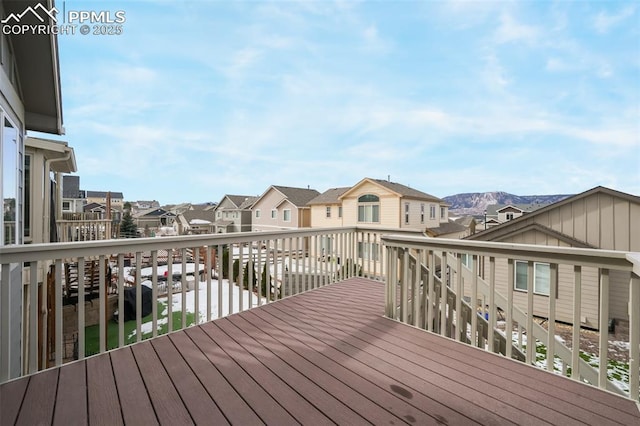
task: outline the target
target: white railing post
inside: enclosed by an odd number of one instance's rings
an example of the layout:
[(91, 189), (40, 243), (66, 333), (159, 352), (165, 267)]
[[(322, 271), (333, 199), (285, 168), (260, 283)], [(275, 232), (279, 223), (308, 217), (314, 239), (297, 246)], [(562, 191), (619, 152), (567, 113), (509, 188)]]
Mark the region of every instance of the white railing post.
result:
[(466, 330), (466, 320), (463, 320), (462, 309), (462, 300), (464, 296), (464, 292), (462, 270), (462, 254), (458, 252), (456, 254), (456, 300), (455, 305), (456, 331), (454, 339), (458, 341), (462, 341)]
[(554, 370), (555, 346), (556, 306), (556, 301), (558, 277), (558, 265), (554, 263), (550, 263), (550, 286), (549, 293), (548, 316), (548, 338), (546, 343), (547, 345), (547, 370), (553, 372)]

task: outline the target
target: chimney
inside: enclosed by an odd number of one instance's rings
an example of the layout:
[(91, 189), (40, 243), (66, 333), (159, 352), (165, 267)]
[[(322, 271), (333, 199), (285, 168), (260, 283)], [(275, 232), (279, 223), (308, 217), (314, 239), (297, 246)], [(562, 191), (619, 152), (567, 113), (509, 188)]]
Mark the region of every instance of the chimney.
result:
[(389, 183), (390, 181), (390, 174), (389, 174), (387, 179), (388, 181)]

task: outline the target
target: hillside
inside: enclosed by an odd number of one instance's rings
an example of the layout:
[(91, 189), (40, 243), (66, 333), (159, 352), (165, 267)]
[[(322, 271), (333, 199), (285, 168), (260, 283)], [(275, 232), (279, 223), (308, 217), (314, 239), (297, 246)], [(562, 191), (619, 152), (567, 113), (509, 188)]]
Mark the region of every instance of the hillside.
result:
[(465, 193), (448, 196), (443, 199), (451, 205), (450, 210), (451, 215), (472, 215), (481, 216), (488, 205), (497, 204), (521, 204), (544, 203), (552, 203), (557, 202), (571, 196), (573, 194), (539, 195), (521, 196), (503, 192), (495, 191), (497, 192), (471, 193)]

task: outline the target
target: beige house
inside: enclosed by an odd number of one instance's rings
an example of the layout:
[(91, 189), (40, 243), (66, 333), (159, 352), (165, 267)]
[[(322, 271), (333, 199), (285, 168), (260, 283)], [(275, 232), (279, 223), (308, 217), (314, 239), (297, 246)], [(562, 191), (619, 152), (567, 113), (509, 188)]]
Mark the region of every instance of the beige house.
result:
[[(95, 203), (100, 204), (107, 204), (107, 200), (109, 196), (109, 192), (101, 191), (85, 191), (85, 199), (87, 204)], [(123, 210), (124, 201), (123, 192), (110, 192), (111, 202), (111, 206), (119, 210)]]
[(215, 233), (240, 232), (248, 232), (252, 230), (252, 212), (251, 207), (259, 197), (254, 196), (237, 195), (226, 194), (214, 209), (215, 217)]
[[(594, 248), (625, 251), (640, 251), (640, 197), (600, 186), (542, 208), (518, 218), (467, 237), (467, 239), (475, 240), (568, 247)], [(583, 325), (596, 329), (599, 323), (598, 310), (600, 295), (597, 269), (584, 267), (582, 271), (582, 299)], [(609, 296), (609, 318), (627, 320), (630, 308), (639, 309), (629, 306), (629, 274), (613, 270), (610, 275)], [(573, 270), (566, 270), (562, 264), (559, 269), (556, 301), (559, 321), (572, 322), (573, 302)], [(534, 268), (534, 314), (546, 318), (549, 294), (549, 264), (535, 263)], [(527, 263), (515, 261), (514, 298), (522, 308), (526, 308), (527, 286)], [(507, 285), (507, 263), (495, 265), (501, 293), (506, 294)], [(484, 266), (481, 262), (481, 274)]]
[(308, 204), (311, 214), (311, 226), (316, 228), (333, 227), (338, 227), (343, 226), (343, 213), (341, 196), (347, 191), (351, 189), (349, 186), (329, 189), (311, 200)]
[(449, 223), (448, 216), (448, 203), (436, 197), (401, 184), (379, 179), (365, 178), (339, 196), (342, 206), (343, 226), (359, 226), (407, 229), (423, 232), (426, 228), (436, 228)]
[(272, 185), (256, 200), (252, 207), (252, 231), (271, 231), (281, 229), (291, 229), (302, 228), (311, 226), (311, 209), (307, 204), (314, 198), (320, 195), (318, 191), (311, 189), (278, 186)]

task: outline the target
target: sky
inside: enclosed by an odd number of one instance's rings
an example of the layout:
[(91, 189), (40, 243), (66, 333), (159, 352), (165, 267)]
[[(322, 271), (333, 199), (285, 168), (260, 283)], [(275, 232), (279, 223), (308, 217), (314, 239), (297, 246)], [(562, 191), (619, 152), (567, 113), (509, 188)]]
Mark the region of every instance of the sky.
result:
[(56, 7), (71, 10), (126, 12), (120, 35), (59, 35), (59, 46), (65, 137), (75, 151), (82, 189), (124, 192), (125, 200), (156, 200), (165, 203), (220, 201), (224, 194), (260, 195), (271, 185), (310, 187), (321, 192), (337, 186), (352, 186), (365, 177), (393, 180), (439, 197), (468, 192), (505, 191), (519, 195), (576, 194), (600, 185), (640, 196), (640, 3), (636, 1), (271, 1), (157, 1), (57, 0)]

